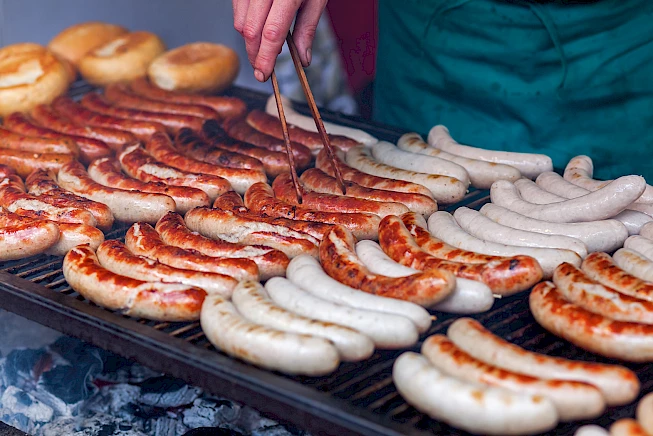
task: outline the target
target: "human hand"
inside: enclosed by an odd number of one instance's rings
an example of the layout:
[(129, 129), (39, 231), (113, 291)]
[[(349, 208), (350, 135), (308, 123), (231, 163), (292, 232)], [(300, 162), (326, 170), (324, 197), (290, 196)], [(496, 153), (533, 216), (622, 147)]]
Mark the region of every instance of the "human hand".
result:
[(234, 13), (234, 28), (244, 37), (249, 60), (255, 70), (255, 78), (262, 82), (266, 81), (273, 71), (277, 56), (281, 51), (291, 25), (296, 15), (293, 38), (298, 50), (300, 59), (305, 68), (311, 63), (311, 48), (319, 19), (326, 5), (327, 0), (232, 0)]

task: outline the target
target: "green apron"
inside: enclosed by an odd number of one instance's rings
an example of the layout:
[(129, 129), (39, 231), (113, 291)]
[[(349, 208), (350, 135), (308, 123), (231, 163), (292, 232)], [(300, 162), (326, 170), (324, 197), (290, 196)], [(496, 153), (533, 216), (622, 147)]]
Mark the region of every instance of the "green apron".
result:
[(584, 153), (594, 160), (596, 178), (611, 178), (626, 174), (640, 174), (653, 181), (653, 0), (607, 0), (564, 5), (557, 2), (478, 0), (379, 0), (379, 41), (375, 87), (374, 118), (379, 121), (423, 134), (436, 124), (446, 125), (457, 142), (490, 149), (543, 153), (552, 157), (557, 168), (563, 168), (571, 157)]

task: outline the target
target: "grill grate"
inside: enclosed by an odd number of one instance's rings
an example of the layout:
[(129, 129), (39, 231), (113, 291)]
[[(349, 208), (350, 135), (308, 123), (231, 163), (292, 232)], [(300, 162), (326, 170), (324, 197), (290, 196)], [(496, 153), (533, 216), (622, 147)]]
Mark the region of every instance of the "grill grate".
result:
[[(344, 363), (335, 373), (321, 378), (292, 377), (260, 370), (229, 358), (216, 350), (205, 337), (198, 322), (188, 323), (174, 323), (137, 320), (104, 310), (87, 301), (68, 286), (61, 271), (62, 259), (57, 257), (42, 255), (31, 258), (0, 263), (0, 306), (29, 318), (179, 377), (212, 392), (246, 402), (277, 419), (311, 430), (331, 434), (440, 434), (462, 434), (450, 427), (426, 417), (404, 402), (395, 389), (391, 378), (392, 364), (401, 351), (377, 351), (366, 362)], [(615, 363), (588, 353), (553, 336), (536, 324), (528, 308), (526, 293), (498, 300), (492, 310), (474, 317), (496, 334), (527, 349), (566, 358)], [(399, 134), (391, 129), (368, 125), (357, 119), (325, 113), (325, 119), (333, 120), (356, 127), (364, 127), (383, 139), (396, 140)], [(437, 314), (438, 318), (413, 350), (418, 351), (425, 337), (436, 333), (444, 333), (457, 316), (449, 314)], [(487, 191), (472, 190), (461, 202), (446, 209), (451, 211), (460, 206), (478, 208), (488, 201)], [(607, 427), (615, 419), (634, 415), (635, 404), (625, 407), (609, 409), (601, 419), (593, 422)], [(647, 393), (653, 389), (650, 364), (627, 365), (636, 372), (642, 382), (642, 392)], [(265, 96), (248, 91), (234, 90), (235, 94), (246, 100), (251, 107), (262, 107)], [(549, 434), (572, 434), (581, 423), (561, 425)], [(106, 239), (122, 239), (128, 227), (121, 224), (107, 234)], [(70, 93), (75, 97), (93, 89), (88, 85), (77, 84)]]

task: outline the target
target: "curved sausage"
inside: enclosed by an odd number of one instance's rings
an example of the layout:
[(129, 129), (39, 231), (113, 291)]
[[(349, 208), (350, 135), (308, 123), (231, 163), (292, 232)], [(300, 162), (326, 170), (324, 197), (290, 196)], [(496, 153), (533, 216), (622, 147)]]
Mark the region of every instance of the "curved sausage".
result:
[(512, 228), (549, 235), (559, 235), (573, 237), (584, 242), (589, 252), (604, 251), (610, 252), (622, 246), (628, 235), (628, 231), (622, 223), (614, 219), (579, 223), (552, 223), (527, 217), (491, 203), (487, 203), (479, 210), (482, 214), (498, 223)]
[(128, 85), (120, 83), (108, 84), (104, 89), (104, 97), (117, 106), (127, 108), (145, 111), (199, 117), (203, 119), (220, 119), (218, 113), (210, 107), (201, 105), (169, 102), (163, 102), (146, 98), (135, 94), (130, 90)]
[(381, 220), (377, 215), (366, 213), (342, 213), (317, 211), (312, 209), (295, 206), (275, 198), (272, 188), (264, 183), (256, 183), (249, 188), (244, 197), (245, 204), (252, 212), (273, 217), (280, 217), (294, 220), (311, 221), (332, 224), (338, 224), (344, 226), (354, 233), (359, 239), (376, 239), (378, 235), (378, 224)]
[[(179, 131), (175, 137), (175, 146), (185, 153), (192, 156), (199, 153), (204, 159), (195, 159), (202, 161), (206, 158), (210, 159), (209, 163), (223, 167), (264, 171), (264, 164), (259, 160), (238, 152), (226, 151), (221, 148), (217, 141), (213, 141), (209, 144), (207, 139), (199, 132), (189, 129), (184, 128)], [(236, 142), (236, 140), (229, 138), (230, 141)]]
[[(548, 380), (572, 380), (584, 382), (596, 386), (602, 393), (608, 406), (615, 406), (628, 404), (636, 399), (640, 391), (640, 383), (635, 373), (625, 367), (592, 362), (578, 361), (531, 352), (504, 340), (487, 330), (477, 321), (470, 318), (459, 318), (450, 325), (446, 335), (460, 348), (475, 358), (497, 367), (530, 376)], [(547, 289), (552, 287), (552, 283), (540, 283), (537, 287)]]
[(258, 266), (261, 280), (266, 280), (275, 276), (283, 276), (289, 261), (288, 257), (281, 251), (267, 247), (258, 245), (254, 246), (231, 243), (220, 239), (211, 239), (192, 231), (186, 226), (182, 217), (174, 213), (168, 213), (158, 221), (155, 228), (164, 243), (189, 250), (194, 250), (202, 254), (213, 257), (244, 258), (253, 260)]
[(444, 335), (432, 335), (425, 340), (421, 348), (421, 352), (434, 366), (447, 375), (473, 384), (501, 387), (515, 392), (541, 396), (550, 400), (555, 406), (561, 421), (571, 421), (595, 418), (603, 414), (606, 404), (600, 391), (595, 387), (589, 384), (581, 382), (564, 380), (545, 380), (534, 377), (522, 375), (512, 371), (495, 367), (473, 357), (458, 347)]
[[(248, 113), (246, 119), (247, 123), (256, 130), (280, 140), (284, 140), (281, 124), (278, 118), (263, 111), (257, 110), (253, 110)], [(288, 126), (289, 134), (291, 141), (304, 145), (315, 153), (324, 147), (323, 142), (319, 133), (298, 127), (289, 122)], [(343, 150), (347, 150), (358, 145), (358, 142), (348, 137), (338, 135), (328, 134), (330, 144)]]
[(198, 174), (210, 175), (220, 177), (226, 179), (237, 192), (244, 193), (248, 187), (255, 183), (268, 181), (262, 168), (262, 164), (260, 170), (236, 168), (229, 168), (207, 163), (187, 156), (177, 151), (168, 137), (164, 135), (154, 135), (150, 140), (145, 143), (145, 147), (148, 153), (160, 162), (182, 171)]
[(245, 318), (254, 323), (287, 332), (310, 335), (324, 338), (331, 341), (336, 347), (343, 361), (360, 361), (369, 358), (374, 351), (374, 342), (368, 337), (354, 329), (337, 324), (317, 320), (312, 317), (303, 316), (287, 310), (273, 302), (265, 289), (260, 283), (252, 282), (246, 282), (237, 288), (232, 297), (232, 301), (239, 313)]
[(648, 434), (640, 424), (636, 420), (629, 418), (623, 418), (618, 420), (611, 425), (609, 429), (609, 434), (612, 436), (648, 436)]
[(190, 321), (198, 319), (206, 294), (204, 290), (197, 288), (179, 284), (146, 282), (119, 275), (111, 272), (101, 266), (94, 252), (88, 246), (78, 246), (69, 251), (64, 258), (62, 270), (66, 280), (73, 289), (89, 300), (105, 308), (119, 311), (124, 314), (135, 317), (164, 321)]
[(622, 247), (636, 251), (640, 253), (649, 259), (653, 260), (653, 242), (652, 240), (642, 236), (629, 236), (625, 241)]
[(68, 118), (73, 122), (82, 126), (87, 126), (112, 129), (124, 131), (130, 133), (137, 138), (141, 140), (146, 140), (152, 135), (157, 132), (165, 133), (166, 129), (163, 125), (156, 123), (133, 120), (128, 120), (95, 112), (88, 109), (68, 97), (63, 96), (55, 99), (52, 104), (55, 111)]
[(230, 276), (238, 280), (259, 280), (258, 266), (250, 259), (238, 258), (217, 258), (201, 254), (197, 251), (184, 249), (165, 244), (152, 226), (145, 223), (135, 223), (129, 229), (125, 237), (125, 244), (132, 253), (150, 258), (173, 267), (203, 272), (212, 272)]
[(416, 304), (406, 301), (371, 294), (345, 285), (327, 275), (318, 260), (306, 254), (302, 254), (291, 260), (286, 272), (288, 279), (297, 286), (322, 299), (341, 305), (362, 309), (400, 315), (409, 319), (416, 325), (419, 333), (423, 333), (429, 329), (432, 323), (432, 319), (428, 311)]
[(196, 116), (154, 112), (143, 110), (126, 108), (118, 106), (113, 106), (109, 101), (99, 94), (91, 92), (85, 95), (81, 101), (81, 105), (92, 111), (109, 116), (120, 118), (126, 120), (133, 120), (164, 125), (170, 133), (174, 133), (183, 128), (201, 129), (204, 119)]
[(517, 246), (561, 249), (573, 251), (583, 258), (587, 256), (588, 250), (584, 243), (580, 240), (565, 236), (551, 235), (547, 235), (515, 229), (498, 224), (477, 211), (466, 207), (460, 207), (455, 210), (454, 217), (462, 229), (474, 236), (489, 242), (494, 242)]
[(583, 262), (581, 268), (590, 278), (604, 285), (629, 296), (653, 302), (653, 283), (647, 283), (629, 274), (617, 266), (609, 254), (605, 253), (592, 253)]
[(143, 97), (158, 101), (206, 106), (210, 107), (214, 110), (223, 118), (235, 117), (244, 115), (247, 109), (245, 103), (240, 99), (233, 97), (187, 94), (164, 90), (152, 84), (145, 78), (141, 78), (135, 80), (130, 83), (130, 88), (132, 92)]
[(248, 216), (241, 216), (233, 211), (205, 208), (197, 208), (188, 212), (185, 216), (185, 222), (189, 229), (212, 239), (221, 239), (233, 243), (252, 245), (264, 245), (281, 251), (291, 258), (303, 253), (317, 256), (319, 241), (307, 233), (300, 232), (279, 224), (268, 223), (263, 219), (258, 219)]
[(320, 260), (326, 273), (343, 284), (376, 295), (384, 296), (409, 301), (426, 307), (430, 307), (443, 300), (451, 294), (455, 286), (455, 277), (452, 273), (441, 270), (432, 270), (419, 273), (407, 277), (393, 278), (385, 276), (371, 274), (355, 254), (355, 239), (351, 232), (342, 226), (335, 226), (325, 237), (320, 244)]
[(146, 182), (161, 182), (169, 185), (189, 187), (199, 189), (205, 192), (212, 201), (225, 192), (232, 190), (231, 186), (227, 180), (221, 177), (210, 175), (193, 173), (186, 171), (176, 169), (157, 160), (146, 152), (138, 143), (134, 145), (126, 147), (118, 156), (122, 168), (125, 173), (131, 177)]
[(601, 315), (614, 320), (646, 324), (653, 324), (653, 302), (648, 301), (622, 294), (591, 279), (579, 269), (563, 262), (556, 270), (553, 276), (553, 281), (562, 297), (574, 304), (593, 313)]
[[(24, 114), (20, 113), (14, 113), (3, 120), (3, 125), (14, 132), (24, 135), (35, 137), (46, 138), (52, 140), (58, 140), (67, 141), (76, 144), (80, 158), (83, 163), (87, 164), (98, 158), (105, 157), (112, 155), (113, 151), (107, 144), (102, 141), (81, 136), (68, 135), (46, 127), (36, 124)], [(75, 148), (70, 146), (71, 154), (75, 154)], [(39, 152), (46, 152), (42, 148)]]
[(450, 161), (463, 167), (467, 172), (472, 185), (478, 189), (489, 189), (495, 180), (502, 180), (517, 181), (521, 176), (520, 171), (513, 166), (489, 162), (455, 155), (431, 146), (423, 140), (419, 134), (415, 133), (406, 133), (400, 137), (397, 143), (398, 148), (413, 153), (420, 154)]
[(104, 240), (104, 233), (95, 227), (83, 224), (57, 223), (60, 234), (59, 240), (45, 252), (48, 254), (58, 256), (64, 256), (73, 248), (80, 245), (87, 245), (92, 250), (96, 250)]
[(612, 320), (601, 315), (595, 314), (565, 300), (552, 282), (542, 282), (534, 287), (529, 297), (529, 305), (535, 319), (542, 327), (554, 334), (588, 351), (612, 358), (634, 362), (648, 362), (653, 360), (653, 326), (628, 322)]
[(60, 237), (60, 231), (57, 225), (50, 221), (25, 218), (1, 208), (0, 209), (0, 255), (0, 260), (5, 261), (25, 258), (43, 253), (57, 243)]
[(484, 241), (473, 236), (463, 230), (449, 212), (436, 212), (428, 219), (428, 229), (435, 237), (452, 246), (464, 250), (501, 257), (523, 255), (534, 258), (540, 264), (544, 278), (550, 278), (558, 265), (565, 261), (580, 267), (581, 257), (573, 251), (548, 248), (520, 247)]
[(230, 191), (224, 194), (223, 194), (216, 199), (212, 206), (217, 209), (230, 210), (241, 212), (247, 212), (247, 208), (245, 207), (244, 202), (242, 198), (236, 191)]
[(121, 172), (119, 162), (112, 158), (103, 158), (95, 161), (88, 167), (88, 173), (91, 179), (99, 184), (118, 189), (130, 191), (136, 191), (144, 193), (161, 194), (171, 197), (174, 201), (176, 210), (182, 214), (196, 207), (208, 206), (210, 203), (210, 199), (206, 193), (200, 189), (183, 186), (171, 186), (165, 183), (156, 181), (146, 182), (128, 177)]
[(608, 219), (613, 217), (626, 208), (643, 192), (645, 185), (644, 178), (637, 176), (625, 176), (614, 181), (601, 190), (593, 192), (584, 196), (556, 203), (539, 205), (528, 202), (522, 199), (517, 188), (510, 182), (502, 180), (495, 182), (491, 189), (491, 202), (518, 213), (533, 218), (557, 223), (566, 222), (583, 222)]
[(361, 146), (358, 146), (347, 151), (346, 156), (346, 161), (348, 165), (360, 171), (377, 177), (390, 178), (416, 183), (422, 185), (428, 189), (434, 199), (440, 203), (445, 203), (450, 204), (461, 200), (465, 195), (467, 191), (467, 185), (456, 178), (445, 176), (414, 172), (405, 170), (392, 166), (381, 163), (372, 158), (371, 151)]
[[(208, 295), (202, 308), (200, 320), (202, 329), (209, 340), (215, 347), (227, 354), (263, 368), (295, 375), (319, 376), (328, 374), (336, 370), (340, 363), (338, 349), (327, 339), (310, 335), (285, 332), (250, 322), (240, 315), (232, 303), (223, 297), (216, 295)], [(247, 282), (241, 282), (238, 286), (244, 286)]]
[(497, 164), (509, 165), (518, 169), (527, 178), (533, 179), (543, 172), (553, 170), (553, 164), (550, 157), (542, 154), (521, 153), (501, 151), (489, 150), (460, 144), (452, 138), (447, 128), (441, 125), (436, 125), (430, 131), (428, 135), (428, 142), (431, 146), (445, 151), (452, 154), (463, 157), (481, 160)]
[(646, 433), (649, 434), (653, 433), (653, 415), (651, 412), (653, 408), (653, 393), (649, 393), (640, 399), (636, 409), (636, 416), (637, 420)]
[(218, 163), (228, 156), (235, 154), (245, 156), (262, 163), (265, 171), (270, 177), (274, 177), (283, 172), (290, 171), (287, 153), (283, 152), (273, 151), (231, 138), (227, 134), (217, 122), (210, 120), (204, 123), (203, 131), (203, 135), (210, 144), (205, 144), (200, 147), (196, 144), (192, 150), (187, 150), (187, 153), (192, 155), (199, 159), (212, 163)]
[(0, 179), (3, 179), (11, 175), (17, 175), (16, 170), (9, 166), (0, 164)]
[(74, 156), (70, 154), (50, 153), (38, 153), (16, 150), (4, 149), (0, 149), (0, 164), (13, 168), (20, 177), (25, 178), (31, 173), (36, 170), (42, 169), (50, 171), (57, 172), (65, 165), (70, 162), (75, 162)]
[(415, 325), (407, 318), (393, 314), (353, 308), (333, 303), (315, 296), (309, 292), (300, 288), (285, 278), (275, 277), (266, 282), (265, 287), (272, 301), (284, 309), (303, 316), (348, 327), (358, 331), (372, 339), (376, 347), (383, 349), (397, 349), (413, 345), (417, 342), (419, 335)]
[[(77, 136), (105, 143), (115, 151), (119, 150), (123, 145), (131, 143), (137, 142), (138, 138), (131, 133), (123, 130), (112, 128), (107, 128), (89, 125), (82, 120), (79, 124), (73, 121), (73, 119), (63, 115), (59, 110), (55, 110), (52, 106), (39, 105), (31, 111), (31, 115), (37, 123), (45, 127), (64, 134)], [(71, 112), (75, 107), (71, 108), (68, 101), (58, 103), (60, 108), (65, 108), (67, 112)]]
[[(397, 203), (405, 205), (409, 210), (429, 217), (433, 212), (437, 211), (438, 206), (436, 201), (424, 195), (377, 189), (367, 188), (350, 181), (345, 181), (346, 187), (346, 195), (352, 197), (380, 202), (393, 203)], [(299, 180), (309, 190), (319, 193), (335, 195), (342, 195), (342, 192), (335, 178), (317, 168), (310, 168), (302, 173)]]
[(0, 148), (4, 149), (21, 151), (35, 153), (47, 153), (68, 154), (72, 155), (76, 159), (79, 155), (79, 149), (76, 143), (67, 139), (63, 138), (52, 139), (33, 136), (27, 136), (23, 134), (17, 133), (3, 126), (0, 129)]
[(418, 410), (437, 420), (472, 433), (504, 436), (542, 433), (555, 427), (558, 423), (558, 414), (552, 402), (542, 396), (517, 393), (501, 388), (472, 384), (444, 374), (429, 363), (424, 356), (411, 352), (405, 352), (397, 358), (393, 366), (392, 377), (399, 394), (410, 404)]
[[(229, 136), (237, 140), (249, 143), (267, 150), (286, 153), (285, 142), (278, 139), (262, 133), (249, 126), (244, 118), (235, 118), (224, 121), (222, 126)], [(310, 150), (306, 147), (297, 143), (291, 142), (291, 147), (296, 167), (301, 170), (308, 167), (312, 160), (312, 155)], [(207, 121), (204, 126), (205, 131), (216, 122)]]
[(627, 273), (640, 279), (649, 282), (653, 282), (653, 261), (649, 258), (636, 251), (626, 248), (622, 248), (613, 254), (613, 259), (616, 265)]
[[(421, 249), (402, 220), (396, 217), (386, 217), (381, 222), (379, 228), (379, 242), (385, 253), (401, 264), (419, 270), (445, 270), (465, 279), (474, 280), (484, 283), (495, 293), (502, 295), (508, 295), (528, 289), (540, 280), (542, 276), (542, 271), (536, 261), (532, 258), (525, 256), (506, 257), (493, 260), (487, 263), (472, 264), (458, 263), (437, 258)], [(409, 217), (404, 217), (414, 232), (425, 231), (414, 224)]]
[(83, 197), (106, 205), (110, 208), (115, 220), (131, 223), (141, 221), (154, 223), (167, 212), (175, 210), (175, 203), (173, 199), (166, 195), (146, 193), (113, 188), (102, 185), (93, 181), (81, 164), (77, 162), (68, 163), (59, 171), (57, 182), (61, 188)]
[[(323, 212), (346, 213), (357, 213), (361, 212), (374, 214), (383, 217), (389, 215), (400, 215), (410, 211), (404, 204), (389, 202), (382, 202), (357, 198), (346, 195), (340, 195), (324, 194), (310, 191), (302, 190), (302, 201), (301, 206)], [(290, 173), (283, 173), (275, 178), (272, 185), (275, 197), (284, 202), (295, 205), (299, 205)]]
[(132, 254), (123, 243), (117, 240), (108, 240), (99, 245), (96, 254), (101, 265), (108, 270), (120, 275), (139, 280), (169, 283), (178, 283), (203, 289), (208, 293), (230, 297), (238, 281), (232, 277), (222, 274), (175, 268), (145, 257)]

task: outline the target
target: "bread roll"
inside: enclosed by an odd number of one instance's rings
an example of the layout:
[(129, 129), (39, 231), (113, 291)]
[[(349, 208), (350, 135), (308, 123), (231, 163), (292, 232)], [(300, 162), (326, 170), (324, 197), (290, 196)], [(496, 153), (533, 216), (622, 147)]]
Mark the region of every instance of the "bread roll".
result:
[(121, 26), (100, 22), (86, 22), (70, 26), (57, 35), (49, 42), (48, 47), (52, 52), (76, 66), (82, 57), (92, 50), (120, 36), (125, 34), (129, 31)]
[(40, 104), (48, 104), (55, 98), (66, 92), (71, 81), (70, 74), (62, 62), (52, 53), (44, 47), (34, 43), (20, 43), (0, 48), (0, 116), (5, 116), (15, 111), (22, 112), (28, 111)]
[(122, 35), (91, 51), (80, 60), (78, 66), (81, 75), (91, 84), (103, 86), (111, 83), (128, 82), (146, 75), (148, 67), (153, 60), (165, 50), (165, 45), (158, 36), (149, 32), (139, 31)]
[(151, 81), (159, 87), (166, 90), (173, 90), (192, 93), (210, 93), (222, 91), (230, 86), (238, 74), (240, 66), (238, 56), (234, 50), (223, 45), (203, 42), (198, 42), (185, 45), (169, 51), (158, 57), (149, 67), (148, 74)]

